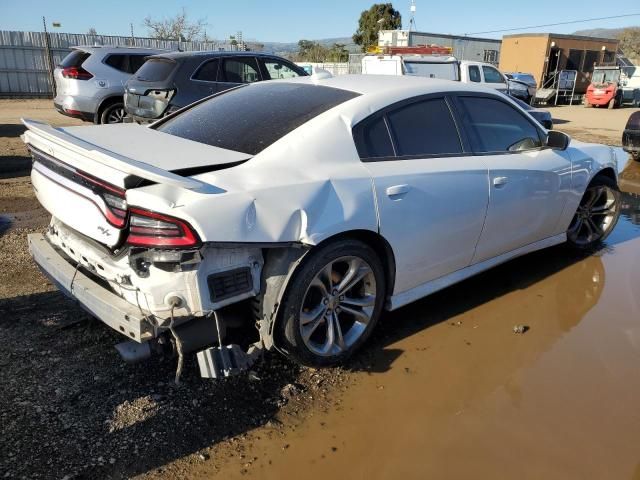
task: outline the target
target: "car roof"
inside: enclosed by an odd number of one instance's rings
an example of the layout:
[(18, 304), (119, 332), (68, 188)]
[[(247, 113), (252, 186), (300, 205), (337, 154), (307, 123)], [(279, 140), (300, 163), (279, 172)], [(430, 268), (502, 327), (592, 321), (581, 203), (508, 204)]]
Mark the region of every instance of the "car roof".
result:
[(458, 81), (440, 79), (406, 75), (394, 75), (349, 74), (320, 78), (316, 76), (299, 77), (288, 79), (279, 79), (274, 81), (296, 83), (308, 83), (352, 91), (364, 95), (372, 95), (407, 91), (408, 96), (414, 96), (416, 92), (422, 92), (422, 94), (437, 93), (451, 91), (474, 91), (495, 93), (495, 90)]
[(169, 50), (165, 50), (157, 48), (138, 47), (128, 46), (113, 46), (91, 45), (93, 46), (86, 45), (72, 46), (70, 50), (79, 50), (84, 51), (89, 53), (93, 52), (110, 53), (147, 53), (154, 54), (163, 53)]
[(172, 51), (174, 52), (161, 53), (159, 56), (176, 60), (192, 58), (224, 57), (229, 56), (248, 56), (271, 57), (277, 56), (260, 52), (244, 51), (198, 51), (178, 52)]

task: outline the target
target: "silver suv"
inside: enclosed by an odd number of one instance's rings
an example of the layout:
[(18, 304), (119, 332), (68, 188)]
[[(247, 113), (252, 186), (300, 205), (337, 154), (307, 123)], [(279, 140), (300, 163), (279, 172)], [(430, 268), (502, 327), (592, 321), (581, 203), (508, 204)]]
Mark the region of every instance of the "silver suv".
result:
[(73, 49), (54, 70), (57, 94), (54, 100), (54, 106), (62, 114), (98, 124), (120, 123), (125, 115), (123, 102), (124, 86), (129, 77), (144, 63), (147, 56), (165, 52), (163, 50), (143, 48), (124, 47), (78, 46)]

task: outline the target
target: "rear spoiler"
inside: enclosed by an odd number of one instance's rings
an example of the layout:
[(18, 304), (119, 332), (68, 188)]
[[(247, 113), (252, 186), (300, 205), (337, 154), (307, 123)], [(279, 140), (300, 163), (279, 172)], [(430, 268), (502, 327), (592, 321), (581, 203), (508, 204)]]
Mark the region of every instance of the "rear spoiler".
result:
[(28, 130), (23, 137), (24, 143), (29, 143), (29, 136), (34, 134), (94, 161), (128, 174), (158, 183), (206, 193), (220, 192), (220, 189), (211, 185), (189, 177), (183, 177), (163, 169), (133, 159), (102, 148), (94, 144), (85, 141), (42, 122), (25, 118), (21, 120)]

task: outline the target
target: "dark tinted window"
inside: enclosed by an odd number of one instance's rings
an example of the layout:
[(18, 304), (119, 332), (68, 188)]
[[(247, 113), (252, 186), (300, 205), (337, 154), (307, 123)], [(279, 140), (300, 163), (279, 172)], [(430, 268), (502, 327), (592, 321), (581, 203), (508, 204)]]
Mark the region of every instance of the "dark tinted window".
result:
[(541, 143), (538, 131), (530, 121), (516, 109), (506, 103), (496, 99), (475, 97), (460, 97), (460, 102), (462, 107), (463, 123), (471, 138), (474, 152), (498, 152), (517, 151), (540, 147)]
[(584, 51), (580, 50), (571, 49), (567, 58), (566, 67), (567, 70), (580, 70)]
[(192, 107), (180, 114), (160, 124), (157, 130), (206, 144), (255, 155), (291, 131), (320, 114), (348, 100), (357, 97), (357, 93), (323, 86), (277, 82), (271, 84), (262, 83), (230, 90)]
[(177, 64), (173, 61), (168, 59), (156, 58), (151, 58), (145, 62), (142, 66), (136, 73), (136, 79), (143, 81), (148, 81), (150, 82), (166, 80), (169, 76)]
[(122, 72), (127, 72), (129, 68), (128, 56), (121, 54), (112, 54), (105, 59), (104, 63)]
[(354, 139), (359, 156), (362, 159), (386, 157), (393, 157), (394, 153), (391, 141), (383, 116), (380, 115), (364, 121), (360, 123), (354, 128), (353, 133)]
[(505, 83), (504, 79), (498, 70), (492, 67), (486, 66), (482, 66), (484, 77), (485, 79), (485, 83)]
[(599, 55), (599, 51), (591, 51), (587, 50), (585, 53), (583, 69), (584, 72), (593, 72), (594, 68), (598, 60)]
[(267, 71), (271, 79), (279, 79), (294, 78), (302, 75), (303, 74), (298, 67), (296, 67), (290, 63), (279, 60), (273, 59), (264, 59), (264, 64)]
[(129, 66), (129, 73), (135, 73), (145, 62), (147, 55), (130, 55), (129, 58), (130, 65)]
[(217, 80), (219, 60), (215, 59), (209, 61), (200, 67), (193, 77), (195, 79), (205, 81), (209, 81), (213, 82)]
[(88, 57), (89, 59), (90, 54), (86, 52), (78, 50), (74, 50), (66, 56), (59, 65), (60, 67), (64, 68), (73, 67), (77, 67), (81, 65)]
[(256, 59), (252, 57), (239, 57), (235, 58), (224, 59), (221, 75), (222, 73), (222, 81), (234, 83), (250, 83), (261, 80)]
[(396, 145), (397, 155), (403, 156), (455, 154), (462, 152), (462, 148), (456, 127), (449, 109), (443, 98), (416, 102), (399, 108), (388, 113), (387, 118)]
[(481, 82), (481, 77), (479, 67), (474, 65), (470, 65), (469, 67), (468, 65), (469, 78), (471, 82)]

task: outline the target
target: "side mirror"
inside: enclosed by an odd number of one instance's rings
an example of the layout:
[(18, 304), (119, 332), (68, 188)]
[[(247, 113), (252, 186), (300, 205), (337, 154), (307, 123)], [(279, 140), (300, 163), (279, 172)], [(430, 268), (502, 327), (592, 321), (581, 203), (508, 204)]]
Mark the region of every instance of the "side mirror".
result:
[(550, 130), (547, 135), (546, 146), (553, 149), (560, 150), (566, 150), (569, 145), (571, 138), (566, 134), (559, 131), (554, 130)]

